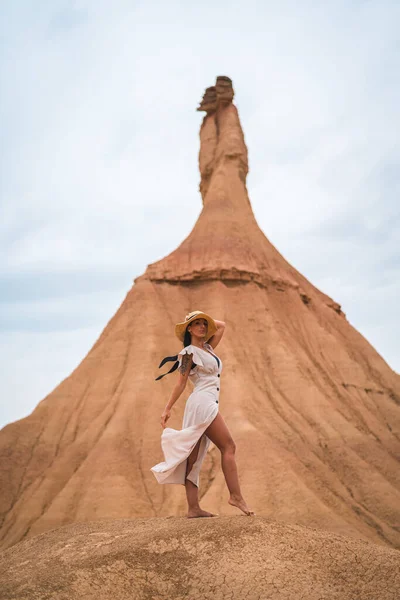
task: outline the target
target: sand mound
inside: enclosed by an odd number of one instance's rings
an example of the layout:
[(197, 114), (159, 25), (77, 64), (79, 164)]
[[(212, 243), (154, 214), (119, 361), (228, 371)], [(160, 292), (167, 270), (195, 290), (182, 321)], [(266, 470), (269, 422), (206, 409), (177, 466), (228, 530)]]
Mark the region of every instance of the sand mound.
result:
[(251, 518), (239, 516), (197, 520), (182, 518), (156, 518), (95, 522), (71, 525), (50, 531), (17, 544), (0, 555), (1, 600), (58, 600), (91, 599), (136, 600), (247, 599), (368, 600), (393, 600), (400, 597), (400, 555), (398, 551), (382, 546), (300, 526), (292, 526), (258, 517)]

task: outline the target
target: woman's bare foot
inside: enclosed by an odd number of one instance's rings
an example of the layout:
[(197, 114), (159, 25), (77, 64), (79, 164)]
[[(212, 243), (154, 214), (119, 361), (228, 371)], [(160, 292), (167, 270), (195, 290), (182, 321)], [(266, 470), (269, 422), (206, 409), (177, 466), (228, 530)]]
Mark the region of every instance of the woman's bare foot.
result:
[(199, 508), (197, 509), (191, 509), (188, 511), (187, 518), (196, 518), (209, 517), (213, 517), (218, 516), (214, 514), (203, 510)]
[(243, 498), (244, 497), (237, 497), (231, 496), (228, 501), (229, 504), (238, 508), (248, 516), (254, 516), (255, 514), (247, 505)]

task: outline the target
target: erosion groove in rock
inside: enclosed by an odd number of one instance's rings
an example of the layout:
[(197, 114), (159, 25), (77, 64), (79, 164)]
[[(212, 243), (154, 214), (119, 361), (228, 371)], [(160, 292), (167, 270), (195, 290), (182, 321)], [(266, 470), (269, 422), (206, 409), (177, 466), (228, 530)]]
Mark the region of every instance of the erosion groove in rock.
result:
[(1, 600), (82, 600), (127, 600), (133, 598), (137, 600), (199, 600), (231, 600), (290, 600), (304, 598), (311, 600), (397, 600), (400, 587), (399, 554), (396, 550), (318, 530), (275, 522), (260, 517), (248, 518), (239, 516), (211, 519), (159, 518), (107, 521), (99, 523), (75, 524), (45, 533), (16, 545), (0, 555)]
[[(0, 543), (3, 548), (50, 529), (71, 523), (100, 519), (182, 515), (186, 512), (183, 486), (159, 486), (149, 469), (161, 459), (159, 417), (169, 396), (176, 373), (155, 383), (160, 359), (181, 349), (172, 329), (191, 310), (202, 309), (227, 323), (225, 337), (217, 349), (224, 363), (219, 407), (237, 444), (237, 458), (243, 491), (249, 503), (259, 515), (324, 529), (385, 545), (400, 546), (400, 376), (392, 371), (375, 349), (350, 325), (340, 304), (316, 288), (281, 256), (257, 225), (246, 190), (247, 150), (229, 78), (220, 78), (204, 100), (205, 116), (200, 131), (200, 168), (203, 209), (192, 231), (175, 251), (153, 264), (134, 283), (123, 302), (83, 361), (28, 417), (5, 427), (0, 433)], [(208, 456), (203, 469), (200, 492), (204, 509), (233, 516), (235, 509), (229, 506), (217, 449)], [(187, 390), (174, 409), (170, 426), (180, 429)]]

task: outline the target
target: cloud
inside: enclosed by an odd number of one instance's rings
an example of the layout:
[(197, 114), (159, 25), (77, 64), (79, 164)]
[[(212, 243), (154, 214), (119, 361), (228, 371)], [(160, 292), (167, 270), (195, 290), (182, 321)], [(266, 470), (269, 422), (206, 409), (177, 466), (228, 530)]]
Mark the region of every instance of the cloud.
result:
[[(340, 303), (350, 320), (396, 370), (400, 370), (396, 306), (400, 293), (399, 228), (399, 123), (398, 42), (399, 4), (391, 1), (317, 3), (308, 1), (210, 3), (116, 1), (112, 3), (56, 0), (33, 7), (26, 1), (2, 6), (2, 33), (0, 118), (5, 125), (0, 157), (0, 251), (2, 258), (0, 282), (3, 341), (2, 422), (27, 414), (37, 402), (77, 365), (84, 349), (88, 350), (116, 309), (135, 278), (150, 264), (172, 251), (190, 231), (201, 209), (197, 163), (198, 131), (202, 116), (195, 111), (203, 91), (220, 73), (232, 76), (250, 158), (249, 192), (256, 218), (269, 239), (288, 260), (317, 286)], [(52, 364), (47, 348), (58, 347), (57, 364)], [(18, 381), (17, 369), (24, 368), (24, 386)]]

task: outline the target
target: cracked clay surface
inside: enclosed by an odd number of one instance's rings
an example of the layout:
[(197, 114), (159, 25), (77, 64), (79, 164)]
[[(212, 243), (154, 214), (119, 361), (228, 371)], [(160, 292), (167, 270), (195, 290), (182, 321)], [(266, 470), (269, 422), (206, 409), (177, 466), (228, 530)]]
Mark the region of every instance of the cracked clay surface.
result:
[(396, 600), (400, 595), (400, 552), (384, 546), (319, 530), (276, 522), (260, 517), (249, 518), (239, 516), (210, 519), (160, 518), (103, 521), (70, 525), (44, 533), (15, 545), (0, 555), (0, 600), (110, 600), (191, 600), (260, 599), (287, 600)]

